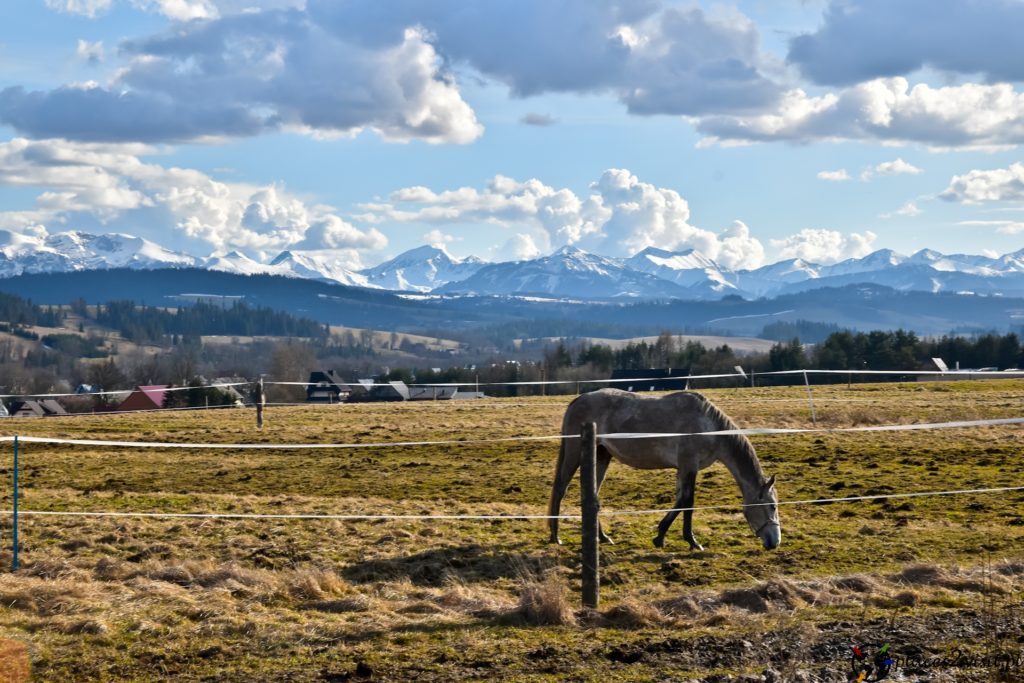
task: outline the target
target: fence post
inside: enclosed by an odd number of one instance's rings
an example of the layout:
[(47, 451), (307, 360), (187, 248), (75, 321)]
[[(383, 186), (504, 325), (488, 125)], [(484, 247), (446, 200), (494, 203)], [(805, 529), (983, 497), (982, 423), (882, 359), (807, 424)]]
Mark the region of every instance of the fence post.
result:
[(257, 429), (261, 430), (263, 427), (263, 414), (265, 406), (265, 396), (263, 379), (262, 375), (258, 380), (255, 394), (256, 416), (256, 423)]
[(596, 470), (596, 423), (590, 422), (583, 425), (581, 436), (581, 464), (580, 468), (582, 521), (582, 605), (596, 610), (599, 605), (599, 503), (597, 493)]
[(807, 389), (808, 397), (812, 420), (812, 424), (816, 425), (816, 413), (813, 400), (813, 391), (809, 383), (808, 375), (807, 370), (803, 371), (803, 376), (805, 381), (805, 385)]
[(18, 534), (19, 518), (18, 513), (19, 491), (19, 438), (15, 434), (13, 444), (13, 484), (12, 531), (12, 572), (17, 572), (19, 565), (19, 541)]

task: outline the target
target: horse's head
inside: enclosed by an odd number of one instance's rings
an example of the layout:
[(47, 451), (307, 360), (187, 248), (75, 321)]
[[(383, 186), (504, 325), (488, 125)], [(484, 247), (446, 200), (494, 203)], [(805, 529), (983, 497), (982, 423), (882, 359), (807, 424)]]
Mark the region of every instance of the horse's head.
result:
[(767, 480), (745, 501), (744, 514), (754, 534), (760, 538), (766, 550), (773, 550), (781, 543), (781, 528), (778, 513), (778, 498), (774, 487), (775, 477), (774, 475)]

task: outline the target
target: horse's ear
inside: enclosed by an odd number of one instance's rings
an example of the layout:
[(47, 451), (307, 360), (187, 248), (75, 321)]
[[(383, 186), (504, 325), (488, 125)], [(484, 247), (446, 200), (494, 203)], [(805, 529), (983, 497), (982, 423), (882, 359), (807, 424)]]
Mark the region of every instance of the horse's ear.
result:
[(776, 479), (775, 475), (773, 475), (765, 482), (764, 487), (765, 489), (769, 489), (773, 486), (774, 486)]

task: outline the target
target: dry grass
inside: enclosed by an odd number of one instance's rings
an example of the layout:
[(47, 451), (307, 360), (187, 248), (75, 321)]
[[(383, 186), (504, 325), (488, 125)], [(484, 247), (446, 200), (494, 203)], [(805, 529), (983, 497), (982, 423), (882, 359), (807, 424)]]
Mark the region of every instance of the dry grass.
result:
[[(679, 679), (761, 672), (766, 657), (787, 677), (831, 662), (830, 644), (899, 620), (901, 633), (918, 633), (916, 644), (984, 638), (985, 623), (975, 615), (1024, 600), (1024, 494), (783, 507), (784, 545), (773, 553), (762, 552), (737, 512), (701, 511), (695, 517), (696, 532), (708, 551), (689, 552), (675, 530), (663, 551), (649, 546), (657, 517), (606, 517), (605, 526), (618, 544), (602, 548), (602, 612), (578, 611), (579, 571), (577, 525), (566, 523), (564, 547), (548, 548), (541, 523), (500, 521), (418, 522), (69, 518), (22, 518), (22, 571), (0, 574), (0, 636), (25, 642), (41, 679), (321, 680), (335, 678), (548, 680), (562, 678)], [(22, 457), (23, 509), (271, 513), (543, 513), (555, 455), (553, 443), (527, 442), (422, 448), (291, 452), (123, 450), (26, 444)], [(270, 410), (266, 430), (255, 432), (249, 412), (135, 415), (7, 422), (23, 434), (170, 441), (263, 442), (386, 441), (554, 434), (569, 396), (459, 404), (355, 406)], [(1019, 427), (941, 432), (761, 436), (754, 442), (783, 499), (1015, 485), (1021, 482)], [(1024, 382), (815, 388), (819, 424), (830, 426), (1016, 416), (1024, 396)], [(742, 426), (809, 425), (806, 392), (799, 388), (708, 392)], [(614, 464), (602, 491), (605, 511), (666, 506), (672, 502), (672, 473), (634, 471)], [(739, 501), (729, 474), (718, 466), (700, 475), (697, 504)], [(10, 518), (0, 518), (0, 537), (9, 537)], [(9, 491), (0, 488), (0, 508), (10, 504)], [(575, 510), (575, 484), (564, 511)], [(958, 680), (987, 680), (968, 671)], [(1020, 622), (999, 627), (1018, 634)]]

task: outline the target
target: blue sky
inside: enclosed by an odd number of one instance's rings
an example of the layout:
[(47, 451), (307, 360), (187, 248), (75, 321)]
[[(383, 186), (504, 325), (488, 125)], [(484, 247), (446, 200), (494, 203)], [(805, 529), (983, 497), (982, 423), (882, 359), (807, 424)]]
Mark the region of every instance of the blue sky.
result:
[(794, 256), (827, 263), (888, 247), (906, 253), (927, 247), (945, 252), (1006, 253), (1024, 247), (1024, 172), (1018, 147), (1024, 139), (1024, 54), (1013, 34), (1024, 24), (1024, 4), (1013, 0), (914, 0), (896, 3), (875, 0), (707, 3), (494, 0), (490, 2), (271, 0), (25, 0), (0, 6), (0, 230), (43, 235), (71, 229), (133, 233), (196, 255), (237, 250), (267, 260), (284, 249), (319, 250), (356, 269), (423, 243), (443, 244), (452, 254), (498, 259), (531, 257), (568, 245), (622, 257), (645, 247), (696, 248), (729, 267), (743, 269)]

